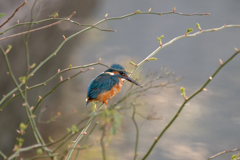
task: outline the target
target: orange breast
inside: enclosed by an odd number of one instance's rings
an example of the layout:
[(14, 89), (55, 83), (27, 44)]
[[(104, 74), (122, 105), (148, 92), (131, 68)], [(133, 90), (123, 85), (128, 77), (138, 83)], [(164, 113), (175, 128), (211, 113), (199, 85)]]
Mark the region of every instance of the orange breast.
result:
[(98, 95), (97, 97), (97, 101), (103, 102), (108, 100), (109, 99), (110, 99), (114, 96), (121, 90), (123, 82), (120, 77), (119, 79), (118, 77), (119, 81), (119, 84), (115, 84), (115, 86), (109, 91), (104, 92)]

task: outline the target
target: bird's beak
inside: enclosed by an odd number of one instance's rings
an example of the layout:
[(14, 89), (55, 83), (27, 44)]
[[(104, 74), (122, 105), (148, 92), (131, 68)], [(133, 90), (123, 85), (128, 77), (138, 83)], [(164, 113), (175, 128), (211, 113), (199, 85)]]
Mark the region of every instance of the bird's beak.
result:
[(127, 76), (121, 76), (128, 81), (137, 85), (141, 87), (143, 87), (141, 85), (131, 78)]

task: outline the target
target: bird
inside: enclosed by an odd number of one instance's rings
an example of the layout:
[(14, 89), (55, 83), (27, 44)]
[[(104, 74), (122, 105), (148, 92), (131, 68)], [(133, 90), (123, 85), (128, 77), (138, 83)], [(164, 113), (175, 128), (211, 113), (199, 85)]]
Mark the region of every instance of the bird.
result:
[(90, 83), (88, 87), (87, 94), (86, 103), (85, 107), (86, 106), (90, 103), (88, 102), (96, 101), (100, 102), (105, 103), (105, 107), (106, 107), (108, 103), (107, 100), (111, 99), (114, 96), (121, 90), (123, 83), (126, 80), (138, 86), (142, 87), (141, 85), (127, 75), (127, 73), (123, 66), (122, 66), (119, 64), (112, 64), (109, 68), (95, 77)]

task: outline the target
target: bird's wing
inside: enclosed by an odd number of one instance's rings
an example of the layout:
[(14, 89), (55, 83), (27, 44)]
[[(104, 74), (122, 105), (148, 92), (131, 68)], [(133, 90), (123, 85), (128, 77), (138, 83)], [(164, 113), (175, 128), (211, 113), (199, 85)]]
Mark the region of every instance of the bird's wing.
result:
[(88, 87), (88, 92), (87, 97), (91, 99), (96, 99), (99, 94), (105, 91), (107, 91), (111, 90), (112, 87), (116, 84), (118, 80), (117, 77), (114, 77), (108, 74), (103, 73), (99, 75), (96, 78), (91, 81)]

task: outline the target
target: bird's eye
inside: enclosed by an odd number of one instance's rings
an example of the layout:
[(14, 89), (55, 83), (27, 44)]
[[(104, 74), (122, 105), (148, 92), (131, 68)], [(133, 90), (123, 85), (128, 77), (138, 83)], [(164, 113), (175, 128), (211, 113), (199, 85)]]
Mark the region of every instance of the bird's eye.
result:
[(122, 75), (123, 75), (123, 72), (122, 71), (118, 72)]

